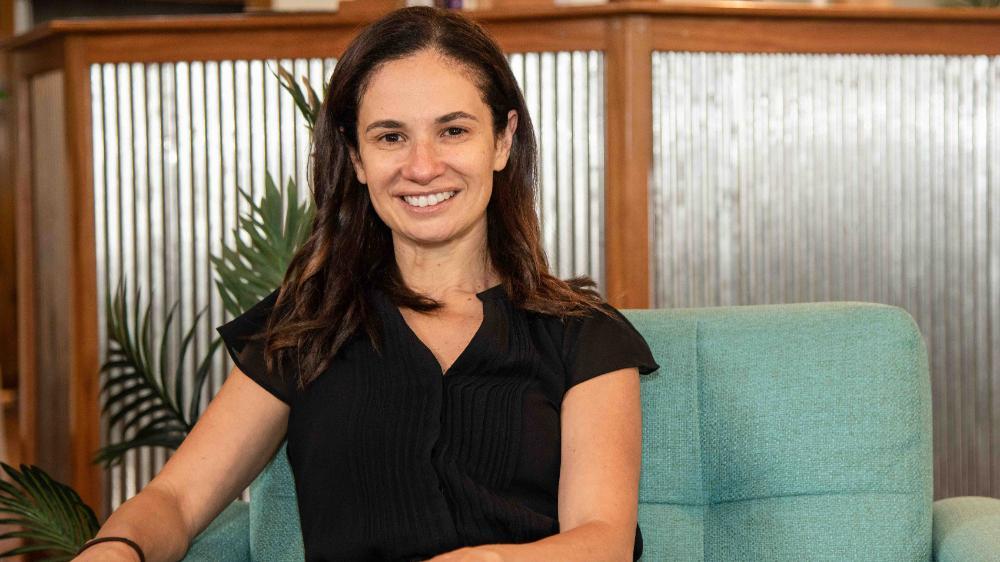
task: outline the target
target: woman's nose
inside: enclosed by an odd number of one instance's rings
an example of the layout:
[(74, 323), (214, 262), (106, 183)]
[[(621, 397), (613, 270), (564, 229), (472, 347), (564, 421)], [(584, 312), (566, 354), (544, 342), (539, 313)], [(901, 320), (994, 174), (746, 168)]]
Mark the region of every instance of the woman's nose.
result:
[(443, 173), (444, 169), (444, 164), (438, 153), (437, 148), (431, 140), (417, 140), (412, 145), (403, 166), (403, 177), (414, 182), (424, 184), (428, 183)]

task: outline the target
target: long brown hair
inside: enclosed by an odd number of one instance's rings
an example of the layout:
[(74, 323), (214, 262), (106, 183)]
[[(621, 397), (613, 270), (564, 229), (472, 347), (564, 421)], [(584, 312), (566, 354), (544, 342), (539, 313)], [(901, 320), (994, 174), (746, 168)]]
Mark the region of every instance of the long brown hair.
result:
[(537, 185), (537, 146), (524, 99), (502, 50), (482, 27), (454, 11), (414, 6), (394, 11), (363, 29), (348, 47), (336, 65), (315, 124), (310, 180), (316, 211), (311, 233), (290, 262), (264, 333), (266, 368), (272, 372), (275, 362), (283, 367), (292, 359), (300, 389), (319, 376), (348, 339), (364, 330), (377, 350), (381, 347), (379, 318), (366, 296), (369, 288), (379, 288), (397, 305), (428, 312), (443, 305), (408, 288), (403, 282), (395, 260), (391, 232), (374, 211), (366, 186), (356, 179), (348, 151), (358, 151), (357, 118), (361, 98), (374, 72), (383, 64), (430, 48), (470, 70), (492, 115), (494, 135), (499, 138), (505, 128), (509, 109), (517, 110), (518, 122), (506, 168), (493, 174), (493, 192), (487, 208), (487, 254), (510, 300), (521, 309), (563, 317), (584, 315), (591, 310), (603, 311), (600, 298), (590, 277), (577, 277), (564, 282), (551, 274), (540, 241), (540, 227), (534, 204)]

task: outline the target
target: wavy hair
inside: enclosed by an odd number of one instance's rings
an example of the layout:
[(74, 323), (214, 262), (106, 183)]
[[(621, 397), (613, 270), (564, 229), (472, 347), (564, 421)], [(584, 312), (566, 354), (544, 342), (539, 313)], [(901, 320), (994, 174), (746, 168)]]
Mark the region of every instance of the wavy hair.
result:
[(352, 336), (366, 334), (377, 351), (381, 348), (380, 321), (367, 295), (372, 287), (381, 289), (396, 305), (427, 313), (443, 305), (405, 286), (395, 260), (391, 232), (374, 211), (367, 187), (359, 182), (353, 170), (349, 151), (358, 151), (357, 119), (360, 102), (374, 73), (384, 64), (431, 48), (470, 72), (491, 114), (496, 139), (505, 129), (509, 109), (517, 110), (518, 122), (506, 168), (493, 174), (493, 191), (487, 207), (487, 255), (511, 302), (520, 309), (563, 317), (584, 315), (593, 310), (607, 313), (590, 277), (583, 276), (564, 281), (551, 274), (542, 246), (539, 223), (534, 204), (537, 187), (537, 145), (524, 99), (502, 50), (481, 26), (455, 11), (415, 6), (393, 11), (360, 31), (336, 64), (315, 124), (309, 177), (316, 211), (311, 233), (291, 260), (264, 330), (266, 369), (273, 373), (275, 364), (281, 365), (281, 376), (287, 376), (285, 365), (294, 361), (298, 388), (304, 388), (327, 368), (331, 359)]

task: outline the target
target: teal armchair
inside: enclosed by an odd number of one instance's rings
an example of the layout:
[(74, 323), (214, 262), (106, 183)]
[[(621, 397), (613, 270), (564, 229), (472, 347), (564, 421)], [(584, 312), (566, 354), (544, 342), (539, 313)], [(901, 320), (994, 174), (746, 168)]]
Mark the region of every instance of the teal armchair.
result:
[[(921, 334), (909, 314), (900, 308), (870, 303), (831, 302), (824, 303), (623, 311), (646, 338), (662, 368), (642, 382), (644, 421), (639, 517), (644, 539), (644, 561), (813, 560), (1000, 561), (1000, 499), (966, 497), (932, 501), (931, 395), (927, 354)], [(283, 446), (250, 488), (251, 503), (235, 502), (194, 541), (185, 561), (302, 560), (303, 551), (292, 478)]]

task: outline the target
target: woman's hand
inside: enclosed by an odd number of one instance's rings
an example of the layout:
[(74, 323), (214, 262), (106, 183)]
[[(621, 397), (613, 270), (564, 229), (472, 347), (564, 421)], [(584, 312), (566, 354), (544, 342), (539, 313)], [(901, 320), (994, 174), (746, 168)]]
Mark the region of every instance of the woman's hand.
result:
[(486, 547), (465, 547), (439, 555), (424, 562), (503, 562), (503, 557), (497, 552)]

